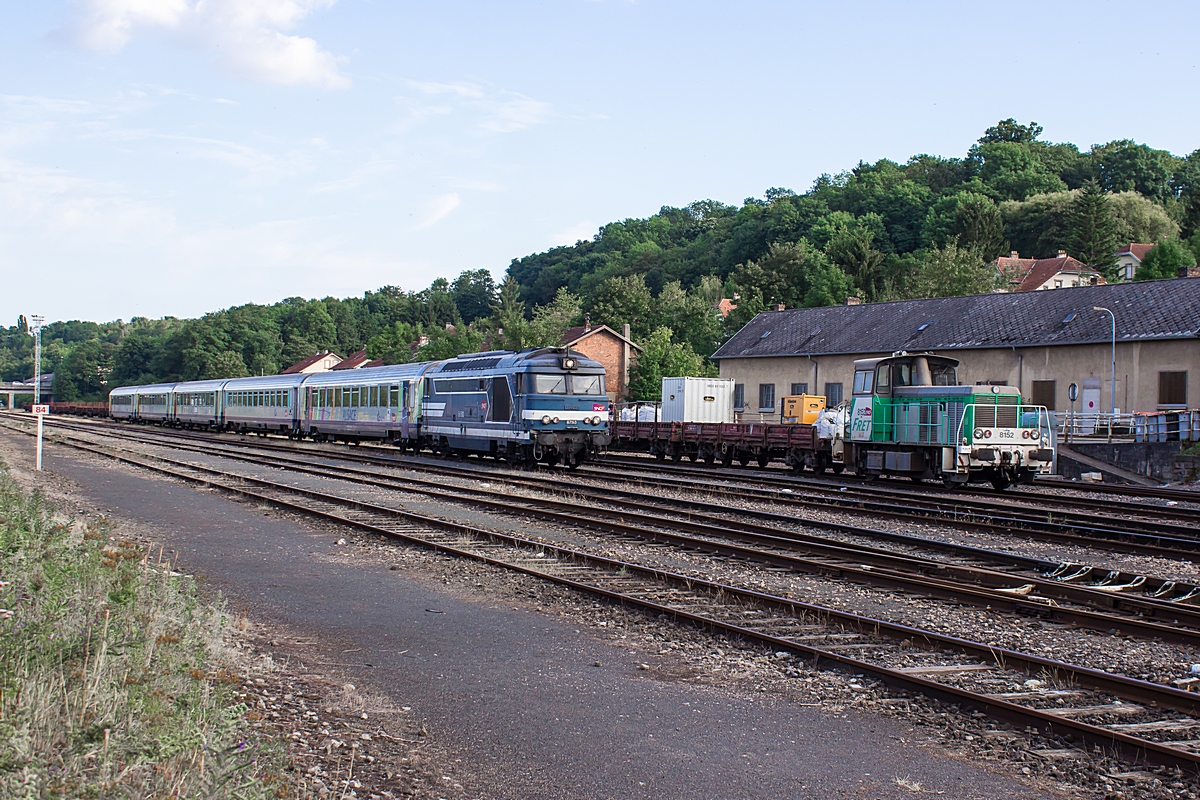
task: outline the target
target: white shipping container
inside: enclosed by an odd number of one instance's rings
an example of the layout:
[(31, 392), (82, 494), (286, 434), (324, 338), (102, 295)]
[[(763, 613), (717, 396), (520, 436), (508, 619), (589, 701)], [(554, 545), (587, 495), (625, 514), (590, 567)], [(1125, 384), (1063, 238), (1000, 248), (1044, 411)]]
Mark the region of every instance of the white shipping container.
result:
[(733, 401), (734, 381), (729, 379), (686, 377), (663, 377), (662, 382), (662, 422), (675, 422), (733, 423)]

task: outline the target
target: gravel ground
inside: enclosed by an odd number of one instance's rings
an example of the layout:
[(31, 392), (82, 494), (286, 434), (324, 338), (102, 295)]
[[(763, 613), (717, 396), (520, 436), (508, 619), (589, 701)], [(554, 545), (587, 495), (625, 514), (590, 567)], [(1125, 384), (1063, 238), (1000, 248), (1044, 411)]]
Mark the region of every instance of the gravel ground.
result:
[[(522, 535), (541, 541), (578, 548), (608, 556), (813, 603), (968, 638), (976, 641), (1163, 683), (1186, 676), (1190, 665), (1200, 660), (1200, 650), (1179, 645), (1118, 637), (969, 606), (962, 606), (816, 575), (765, 570), (756, 565), (732, 559), (716, 559), (696, 553), (626, 541), (580, 529), (572, 530), (514, 515), (500, 515), (467, 505), (400, 491), (363, 486), (351, 480), (341, 481), (279, 470), (267, 470), (229, 459), (188, 453), (181, 460), (220, 467), (305, 488), (320, 488), (345, 496)], [(452, 481), (461, 488), (493, 490), (505, 488), (502, 481)], [(517, 497), (541, 495), (514, 487), (507, 493)]]
[[(46, 489), (71, 506), (95, 507), (95, 493), (104, 493), (119, 522), (131, 522), (154, 498), (157, 523), (141, 522), (146, 537), (191, 548), (229, 507), (241, 508), (237, 540), (257, 544), (261, 533), (282, 525), (310, 558), (280, 578), (265, 573), (281, 546), (266, 540), (245, 555), (226, 543), (204, 563), (208, 581), (246, 604), (250, 622), (267, 624), (257, 639), (279, 676), (245, 687), (262, 699), (265, 725), (278, 713), (296, 734), (300, 770), (332, 786), (348, 765), (348, 748), (383, 761), (386, 743), (398, 745), (378, 787), (355, 766), (359, 796), (399, 790), (398, 775), (420, 796), (669, 797), (702, 794), (678, 791), (679, 782), (711, 780), (707, 796), (907, 797), (919, 792), (958, 797), (1103, 796), (1106, 784), (1126, 792), (1175, 779), (1169, 773), (1128, 775), (1124, 765), (997, 729), (988, 722), (917, 700), (897, 700), (851, 676), (823, 673), (702, 632), (625, 612), (524, 576), (394, 545), (335, 526), (300, 520), (249, 504), (238, 504), (95, 457), (75, 455), (62, 460), (50, 446)], [(353, 626), (382, 624), (374, 609), (394, 592), (418, 592), (427, 606), (415, 626), (454, 621), (454, 631), (474, 631), (476, 638), (463, 644), (443, 630), (443, 645), (490, 657), (428, 662), (429, 653), (391, 655)], [(492, 663), (490, 647), (528, 648), (527, 627), (549, 638), (581, 640), (590, 660), (563, 673), (554, 651), (538, 652), (534, 672), (483, 706), (464, 708), (461, 695), (479, 691), (478, 676), (464, 682), (461, 671)], [(324, 577), (330, 597), (297, 596), (317, 608), (336, 601), (344, 581), (390, 580), (383, 595), (360, 586), (359, 609), (307, 621), (280, 619), (279, 597), (311, 570)], [(493, 708), (511, 693), (543, 688), (535, 676), (544, 672), (566, 696), (548, 708), (530, 704), (527, 721), (499, 720), (522, 731), (511, 743), (499, 742), (486, 726), (499, 722)], [(563, 755), (579, 748), (605, 760), (599, 795), (595, 775), (565, 776)], [(332, 689), (318, 700), (296, 680), (317, 671)], [(20, 469), (27, 460), (11, 450), (29, 441), (0, 435), (0, 453)], [(582, 727), (575, 740), (556, 739), (553, 713)], [(612, 747), (632, 737), (645, 744), (613, 760)], [(542, 767), (512, 757), (513, 748), (542, 753)], [(397, 727), (380, 726), (395, 742), (370, 730), (392, 713)], [(261, 581), (250, 587), (229, 583), (233, 574)], [(613, 717), (590, 732), (594, 712)], [(622, 781), (630, 775), (649, 776), (644, 787)], [(366, 700), (338, 688), (352, 681)], [(643, 754), (642, 747), (661, 735), (666, 741)], [(372, 735), (355, 749), (350, 733)], [(596, 696), (596, 680), (616, 683)], [(314, 773), (306, 765), (325, 752)], [(360, 706), (371, 720), (358, 722)], [(86, 479), (72, 486), (68, 474)]]
[[(607, 634), (615, 641), (624, 642), (636, 632), (650, 639), (649, 647), (660, 641), (660, 655), (682, 656), (687, 668), (668, 667), (664, 674), (684, 680), (724, 687), (751, 682), (749, 688), (816, 702), (835, 715), (849, 708), (864, 707), (911, 721), (936, 728), (944, 740), (974, 757), (998, 758), (1016, 763), (1022, 771), (1053, 777), (1064, 790), (1106, 793), (1110, 796), (1187, 796), (1194, 786), (1171, 786), (1172, 779), (1155, 788), (1154, 781), (1164, 781), (1164, 775), (1151, 775), (1114, 764), (1096, 763), (1072, 750), (1058, 752), (1062, 749), (993, 729), (985, 722), (917, 702), (886, 697), (864, 682), (821, 673), (811, 673), (791, 664), (781, 665), (778, 659), (729, 644), (713, 649), (711, 644), (692, 642), (692, 650), (712, 652), (689, 653), (689, 648), (680, 644), (676, 626), (669, 635), (661, 633), (663, 626), (630, 614), (621, 622), (612, 621), (613, 608), (583, 605), (584, 611), (596, 614), (595, 626), (620, 625), (620, 633)], [(554, 540), (577, 544), (590, 543), (589, 550), (605, 542), (583, 531), (563, 532), (520, 520), (484, 515), (472, 519), (468, 512), (466, 520)], [(579, 598), (536, 582), (530, 591), (549, 607), (544, 609), (575, 620), (580, 607)], [(881, 606), (889, 603), (911, 614), (912, 598), (898, 599), (886, 593), (875, 593), (844, 585), (832, 599), (850, 603), (854, 598)], [(716, 566), (731, 569), (730, 581), (779, 592), (771, 582), (782, 576), (727, 562)], [(359, 541), (350, 535), (351, 550), (366, 550), (391, 555), (394, 565), (420, 563), (437, 557), (421, 554), (414, 559), (409, 551)], [(982, 633), (1025, 639), (1045, 634), (1052, 638), (1065, 632), (1034, 628), (1031, 632), (1006, 628), (1002, 620), (986, 622), (977, 629)], [(404, 494), (405, 507), (427, 512), (440, 509), (439, 516), (457, 516), (465, 511), (457, 506)], [(487, 568), (453, 562), (454, 568), (442, 577), (447, 586), (464, 584), (462, 572), (496, 572)], [(689, 556), (670, 549), (651, 548), (651, 555), (664, 558), (672, 568), (688, 567)], [(366, 499), (388, 498), (394, 505), (398, 493), (358, 488)], [(712, 576), (713, 563), (698, 558), (690, 565), (693, 571)], [(620, 557), (624, 548), (640, 551), (638, 561), (645, 561), (645, 547), (621, 543), (612, 552)], [(268, 477), (291, 483), (303, 477), (270, 470)], [(487, 575), (486, 587), (503, 578), (503, 573)], [(649, 664), (651, 673), (662, 678), (664, 667)], [(865, 610), (878, 616), (885, 615), (868, 606)], [(472, 485), (472, 481), (454, 480), (453, 484)], [(711, 643), (712, 637), (696, 633), (699, 638)], [(459, 508), (455, 514), (446, 513), (448, 508)], [(481, 584), (472, 584), (470, 588), (477, 591)], [(328, 488), (329, 482), (316, 481)]]

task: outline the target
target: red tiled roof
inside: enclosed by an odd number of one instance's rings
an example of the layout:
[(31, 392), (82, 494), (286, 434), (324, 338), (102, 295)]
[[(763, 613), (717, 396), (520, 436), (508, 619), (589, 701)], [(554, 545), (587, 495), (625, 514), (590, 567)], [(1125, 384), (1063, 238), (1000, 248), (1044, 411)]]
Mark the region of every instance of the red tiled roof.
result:
[(367, 358), (365, 349), (354, 352), (332, 367), (333, 370), (342, 370), (359, 368), (368, 365), (369, 359)]
[(1114, 255), (1118, 257), (1125, 255), (1132, 255), (1139, 263), (1144, 260), (1146, 255), (1154, 246), (1154, 244), (1138, 243), (1130, 243), (1120, 247)]
[[(280, 374), (297, 374), (301, 372), (331, 354), (330, 351), (323, 351), (310, 356), (283, 370)], [(335, 358), (340, 358), (334, 355)]]
[(1067, 256), (1062, 256), (1054, 258), (1034, 260), (1032, 267), (1025, 275), (1014, 291), (1023, 292), (1036, 290), (1057, 274), (1064, 272), (1097, 277), (1097, 283), (1104, 283), (1103, 279), (1096, 270), (1091, 269), (1073, 257)]

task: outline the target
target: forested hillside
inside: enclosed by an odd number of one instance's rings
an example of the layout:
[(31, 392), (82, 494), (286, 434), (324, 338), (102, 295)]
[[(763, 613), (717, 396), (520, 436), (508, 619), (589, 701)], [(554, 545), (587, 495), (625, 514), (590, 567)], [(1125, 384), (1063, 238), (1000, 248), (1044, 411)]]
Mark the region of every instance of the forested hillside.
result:
[[(270, 306), (245, 305), (186, 321), (174, 319), (54, 323), (44, 330), (43, 370), (56, 372), (55, 395), (61, 400), (102, 398), (110, 387), (125, 384), (271, 373), (326, 348), (344, 355), (362, 348), (389, 363), (442, 357), (481, 348), (557, 344), (562, 330), (589, 316), (593, 324), (631, 325), (633, 338), (647, 349), (633, 384), (640, 395), (652, 396), (658, 374), (698, 374), (710, 368), (703, 359), (754, 314), (779, 301), (791, 307), (841, 303), (850, 294), (868, 301), (987, 292), (1000, 287), (991, 261), (1013, 249), (1028, 257), (1052, 256), (1060, 249), (1104, 271), (1109, 280), (1117, 280), (1112, 255), (1120, 242), (1161, 243), (1144, 278), (1165, 277), (1200, 253), (1200, 149), (1183, 158), (1126, 139), (1080, 150), (1077, 145), (1042, 142), (1041, 127), (1009, 119), (989, 128), (961, 159), (918, 154), (902, 165), (885, 159), (820, 179), (804, 194), (776, 187), (738, 207), (709, 200), (603, 226), (594, 239), (512, 260), (504, 284), (496, 286), (488, 269), (464, 272), (454, 281), (440, 279), (421, 292), (386, 287), (357, 298), (313, 300), (290, 298)], [(0, 377), (7, 381), (32, 376), (32, 342), (22, 321), (0, 334)], [(725, 320), (711, 309), (723, 297), (735, 297), (739, 307)]]

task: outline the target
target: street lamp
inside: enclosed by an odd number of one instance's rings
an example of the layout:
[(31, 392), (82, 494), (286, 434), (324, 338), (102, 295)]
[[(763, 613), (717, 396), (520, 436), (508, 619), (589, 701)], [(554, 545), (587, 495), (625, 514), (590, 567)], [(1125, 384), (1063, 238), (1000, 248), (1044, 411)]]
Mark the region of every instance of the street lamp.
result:
[(1103, 307), (1095, 306), (1092, 310), (1100, 312), (1105, 312), (1110, 315), (1112, 322), (1112, 334), (1111, 365), (1110, 394), (1110, 414), (1115, 416), (1115, 315), (1110, 309)]

